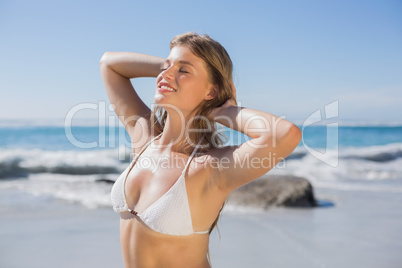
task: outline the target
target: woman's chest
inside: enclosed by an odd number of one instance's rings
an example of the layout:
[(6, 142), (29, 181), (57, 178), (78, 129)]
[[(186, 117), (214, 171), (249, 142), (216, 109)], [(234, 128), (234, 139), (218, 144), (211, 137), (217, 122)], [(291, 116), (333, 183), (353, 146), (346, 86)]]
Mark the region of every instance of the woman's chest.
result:
[(128, 173), (125, 181), (124, 188), (127, 204), (131, 208), (135, 208), (135, 210), (139, 212), (143, 211), (161, 197), (175, 185), (182, 173), (184, 165), (176, 161), (176, 163), (171, 157), (163, 156), (156, 157), (151, 155), (145, 155), (144, 157), (140, 157), (133, 167)]

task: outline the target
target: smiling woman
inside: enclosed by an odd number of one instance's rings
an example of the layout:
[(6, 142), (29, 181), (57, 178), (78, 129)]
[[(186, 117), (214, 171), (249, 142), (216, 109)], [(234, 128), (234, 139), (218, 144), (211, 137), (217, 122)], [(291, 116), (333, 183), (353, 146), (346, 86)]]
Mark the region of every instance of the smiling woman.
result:
[[(137, 53), (121, 52), (106, 52), (101, 59), (101, 72), (105, 87), (111, 102), (116, 107), (115, 111), (129, 133), (133, 146), (134, 160), (117, 180), (112, 188), (112, 202), (115, 211), (120, 213), (120, 234), (125, 267), (211, 267), (208, 256), (209, 235), (215, 226), (226, 198), (233, 190), (256, 179), (270, 170), (293, 151), (301, 139), (301, 131), (293, 123), (269, 113), (237, 106), (235, 88), (232, 81), (232, 62), (226, 50), (216, 41), (205, 35), (187, 33), (175, 37), (170, 44), (171, 51), (167, 59)], [(137, 77), (156, 77), (156, 88), (154, 100), (157, 105), (153, 112), (141, 101), (129, 79)], [(238, 146), (222, 146), (222, 141), (216, 130), (216, 122), (248, 135), (251, 139)], [(169, 160), (154, 169), (143, 162), (161, 163), (160, 158)], [(268, 155), (273, 155), (269, 163), (254, 165)]]

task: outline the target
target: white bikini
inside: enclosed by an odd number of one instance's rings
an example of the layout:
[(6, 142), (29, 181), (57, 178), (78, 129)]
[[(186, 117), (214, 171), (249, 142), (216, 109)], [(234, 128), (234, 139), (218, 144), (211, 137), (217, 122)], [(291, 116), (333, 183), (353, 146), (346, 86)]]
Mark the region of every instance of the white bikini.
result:
[(157, 232), (170, 235), (182, 236), (194, 234), (205, 234), (209, 233), (209, 230), (198, 232), (194, 231), (193, 228), (187, 193), (186, 188), (184, 175), (203, 138), (198, 143), (188, 160), (180, 176), (172, 187), (161, 197), (151, 205), (141, 214), (134, 210), (129, 208), (126, 201), (125, 192), (125, 182), (129, 173), (141, 155), (145, 150), (154, 140), (162, 135), (162, 133), (155, 137), (146, 144), (133, 160), (132, 162), (119, 177), (113, 186), (111, 193), (111, 197), (113, 208), (115, 212), (127, 212), (127, 211), (140, 218), (148, 227)]

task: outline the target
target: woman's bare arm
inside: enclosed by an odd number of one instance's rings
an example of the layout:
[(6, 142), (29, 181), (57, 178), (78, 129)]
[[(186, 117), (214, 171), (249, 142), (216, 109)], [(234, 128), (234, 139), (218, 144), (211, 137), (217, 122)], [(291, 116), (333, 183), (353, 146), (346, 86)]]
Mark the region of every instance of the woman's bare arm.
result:
[(153, 56), (130, 52), (105, 52), (100, 61), (100, 68), (103, 81), (110, 101), (114, 106), (117, 115), (129, 133), (139, 119), (144, 118), (148, 120), (150, 113), (150, 109), (141, 99), (136, 92), (130, 81), (131, 78), (144, 77), (156, 77), (161, 71), (162, 65), (165, 59)]
[(210, 161), (215, 161), (215, 163), (210, 163), (214, 177), (217, 181), (216, 185), (223, 191), (228, 194), (237, 188), (265, 174), (277, 164), (289, 155), (297, 146), (301, 139), (301, 130), (294, 124), (282, 118), (266, 112), (235, 106), (233, 101), (230, 105), (230, 100), (221, 108), (213, 112), (213, 117), (217, 122), (230, 128), (248, 135), (251, 139), (243, 144), (236, 146), (229, 146), (217, 149), (212, 151)]

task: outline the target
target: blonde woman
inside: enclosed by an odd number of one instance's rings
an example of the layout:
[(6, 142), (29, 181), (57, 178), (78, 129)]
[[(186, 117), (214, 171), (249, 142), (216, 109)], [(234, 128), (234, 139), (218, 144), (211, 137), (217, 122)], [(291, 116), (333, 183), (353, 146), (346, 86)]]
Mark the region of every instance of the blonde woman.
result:
[[(211, 267), (208, 256), (209, 236), (216, 224), (222, 207), (229, 194), (237, 188), (256, 179), (266, 173), (293, 151), (301, 139), (301, 130), (292, 123), (269, 113), (237, 106), (235, 90), (232, 79), (232, 62), (226, 50), (217, 42), (206, 35), (187, 33), (174, 37), (170, 45), (170, 53), (167, 59), (143, 54), (124, 52), (107, 52), (103, 55), (100, 65), (103, 81), (111, 103), (115, 105), (115, 111), (129, 134), (133, 147), (134, 159), (115, 183), (112, 190), (112, 201), (114, 210), (120, 213), (120, 238), (125, 267), (130, 268), (192, 267), (197, 268)], [(156, 77), (156, 86), (154, 100), (156, 107), (153, 112), (144, 103), (133, 88), (130, 79), (139, 77)], [(222, 146), (222, 140), (216, 130), (216, 122), (248, 135), (251, 139), (241, 145), (231, 146)]]

